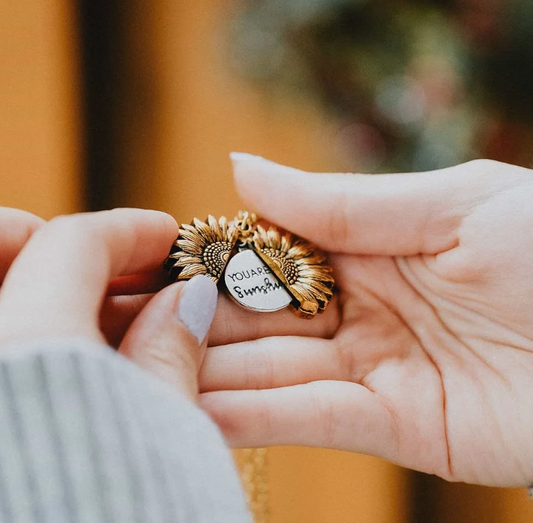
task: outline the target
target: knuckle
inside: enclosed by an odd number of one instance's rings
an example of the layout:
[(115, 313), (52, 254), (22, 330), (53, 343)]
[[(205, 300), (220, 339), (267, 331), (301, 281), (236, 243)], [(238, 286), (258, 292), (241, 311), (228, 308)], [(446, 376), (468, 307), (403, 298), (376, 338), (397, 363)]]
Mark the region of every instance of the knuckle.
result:
[[(112, 230), (122, 230), (126, 231), (129, 229), (128, 225), (127, 216), (121, 213), (122, 209), (113, 209), (104, 211), (85, 213), (78, 213), (70, 215), (62, 215), (55, 217), (49, 221), (45, 227), (47, 232), (53, 231), (54, 233), (69, 236), (82, 236), (85, 242), (97, 241), (102, 237), (106, 236), (105, 232)], [(116, 239), (116, 234), (112, 236)]]
[(4, 211), (0, 215), (0, 221), (5, 224), (7, 235), (15, 239), (22, 244), (26, 243), (32, 235), (46, 223), (43, 219), (29, 212), (16, 209), (9, 209), (6, 214)]
[[(274, 387), (275, 378), (273, 364), (273, 360), (271, 355), (268, 351), (264, 351), (258, 348), (257, 352), (253, 350), (245, 354), (244, 363), (244, 384), (247, 389), (253, 389), (257, 388), (266, 389)], [(258, 341), (251, 341), (250, 345), (257, 345)]]
[(72, 215), (64, 215), (58, 216), (49, 221), (41, 230), (43, 235), (59, 239), (61, 238), (69, 242), (76, 242), (82, 239), (84, 243), (88, 245), (94, 242), (96, 234), (96, 229), (90, 214), (74, 214)]
[(328, 394), (329, 390), (328, 384), (324, 383), (315, 383), (312, 389), (312, 399), (313, 405), (316, 415), (317, 424), (321, 435), (321, 443), (324, 447), (333, 448), (336, 446), (337, 434), (337, 425), (335, 409), (333, 404)]
[(36, 229), (46, 223), (45, 220), (30, 212), (24, 210), (16, 209), (6, 209), (8, 213), (8, 219), (12, 216), (14, 221), (18, 222), (24, 225), (30, 229)]

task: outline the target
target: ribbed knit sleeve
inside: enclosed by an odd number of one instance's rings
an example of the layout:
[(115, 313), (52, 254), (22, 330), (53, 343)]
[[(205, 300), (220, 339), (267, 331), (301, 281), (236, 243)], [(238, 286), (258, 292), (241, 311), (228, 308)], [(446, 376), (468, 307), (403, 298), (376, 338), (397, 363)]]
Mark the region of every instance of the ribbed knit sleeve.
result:
[(168, 386), (164, 385), (107, 347), (79, 340), (13, 346), (0, 351), (0, 522), (7, 523), (244, 523), (250, 521), (238, 477), (231, 456), (217, 428), (203, 412)]

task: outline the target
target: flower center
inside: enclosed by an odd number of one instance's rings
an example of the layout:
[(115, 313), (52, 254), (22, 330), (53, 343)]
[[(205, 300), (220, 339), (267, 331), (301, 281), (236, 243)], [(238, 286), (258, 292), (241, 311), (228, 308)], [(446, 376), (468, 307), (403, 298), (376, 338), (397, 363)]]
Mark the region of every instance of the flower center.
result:
[(268, 248), (266, 248), (262, 251), (268, 256), (279, 266), (287, 281), (288, 285), (293, 285), (297, 280), (299, 275), (298, 268), (296, 264), (292, 258), (286, 256), (286, 253), (279, 250)]
[(207, 245), (203, 252), (202, 256), (204, 264), (211, 274), (219, 278), (221, 277), (226, 264), (233, 245), (229, 242), (215, 242)]

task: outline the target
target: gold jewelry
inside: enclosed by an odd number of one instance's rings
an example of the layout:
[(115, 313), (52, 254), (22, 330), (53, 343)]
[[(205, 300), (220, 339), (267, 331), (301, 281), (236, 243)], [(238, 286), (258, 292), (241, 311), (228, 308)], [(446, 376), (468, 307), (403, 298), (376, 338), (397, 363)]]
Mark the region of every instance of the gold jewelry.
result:
[(235, 451), (236, 459), (248, 504), (249, 509), (253, 517), (254, 523), (269, 523), (271, 511), (269, 496), (268, 479), (268, 452), (267, 448), (249, 448)]
[(165, 267), (174, 281), (187, 280), (201, 273), (217, 283), (222, 280), (230, 296), (243, 307), (260, 312), (273, 312), (291, 305), (300, 317), (311, 318), (324, 311), (332, 297), (334, 284), (331, 268), (327, 265), (325, 255), (309, 242), (300, 238), (289, 232), (282, 232), (273, 225), (266, 229), (257, 224), (257, 216), (253, 213), (240, 211), (236, 218), (229, 222), (224, 216), (218, 220), (209, 215), (205, 222), (195, 218), (191, 224), (181, 225), (178, 238), (175, 242), (165, 263)]

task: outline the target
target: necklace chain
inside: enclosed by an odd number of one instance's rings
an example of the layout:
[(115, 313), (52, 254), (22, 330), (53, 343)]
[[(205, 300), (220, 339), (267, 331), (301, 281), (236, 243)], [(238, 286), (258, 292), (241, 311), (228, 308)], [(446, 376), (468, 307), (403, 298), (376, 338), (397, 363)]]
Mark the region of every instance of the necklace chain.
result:
[(268, 453), (266, 448), (257, 448), (253, 449), (242, 449), (238, 454), (238, 459), (240, 467), (242, 480), (247, 498), (249, 508), (253, 516), (255, 523), (268, 523), (270, 514), (267, 471), (268, 461)]

